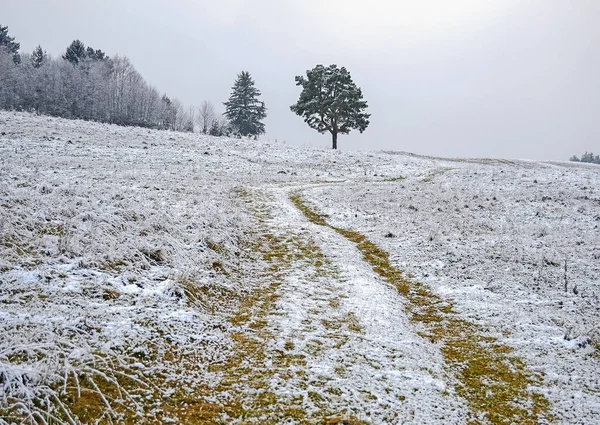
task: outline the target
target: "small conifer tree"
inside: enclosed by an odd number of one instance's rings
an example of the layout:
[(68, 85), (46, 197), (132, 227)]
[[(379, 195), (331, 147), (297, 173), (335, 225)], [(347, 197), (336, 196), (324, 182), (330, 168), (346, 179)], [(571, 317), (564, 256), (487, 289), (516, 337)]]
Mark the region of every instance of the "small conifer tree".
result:
[(31, 62), (33, 67), (36, 68), (40, 68), (45, 60), (46, 60), (47, 54), (41, 47), (39, 44), (34, 50), (31, 56)]

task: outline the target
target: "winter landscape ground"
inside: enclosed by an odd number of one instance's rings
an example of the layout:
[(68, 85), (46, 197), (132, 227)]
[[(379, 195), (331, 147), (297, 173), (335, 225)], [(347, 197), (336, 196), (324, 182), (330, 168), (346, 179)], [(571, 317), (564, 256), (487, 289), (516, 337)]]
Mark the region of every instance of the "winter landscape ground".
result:
[(159, 423), (212, 424), (600, 424), (600, 166), (577, 163), (487, 159), (443, 159), (393, 152), (351, 152), (289, 146), (271, 142), (223, 138), (67, 120), (0, 111), (0, 424)]

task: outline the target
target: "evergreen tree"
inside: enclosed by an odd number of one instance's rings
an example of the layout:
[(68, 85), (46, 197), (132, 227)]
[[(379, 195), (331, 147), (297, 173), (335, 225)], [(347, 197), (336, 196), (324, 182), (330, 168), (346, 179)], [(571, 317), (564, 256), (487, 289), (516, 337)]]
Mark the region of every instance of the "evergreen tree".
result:
[(367, 102), (363, 100), (362, 91), (354, 83), (349, 72), (344, 67), (338, 68), (336, 64), (328, 67), (317, 65), (313, 70), (308, 70), (306, 78), (302, 76), (295, 76), (296, 85), (303, 88), (298, 102), (290, 107), (293, 112), (302, 117), (309, 126), (320, 133), (331, 132), (333, 149), (337, 149), (337, 134), (347, 134), (353, 129), (357, 129), (361, 133), (368, 127), (370, 114), (364, 112), (367, 107)]
[(586, 152), (580, 156), (582, 157), (580, 158), (575, 155), (573, 156), (568, 160), (576, 162), (589, 163), (600, 164), (600, 155), (595, 155), (591, 152)]
[(100, 49), (96, 49), (96, 50), (91, 47), (87, 47), (86, 52), (86, 57), (91, 60), (96, 61), (108, 60), (109, 59), (107, 55), (102, 51)]
[(173, 130), (175, 128), (175, 124), (177, 113), (176, 108), (171, 99), (165, 94), (161, 97), (163, 116), (161, 128)]
[(0, 46), (4, 46), (8, 53), (12, 54), (14, 63), (18, 64), (22, 61), (19, 54), (20, 44), (14, 41), (14, 37), (10, 37), (8, 34), (8, 27), (0, 25)]
[(228, 119), (233, 130), (243, 136), (253, 135), (257, 136), (265, 132), (265, 125), (261, 122), (266, 116), (266, 110), (264, 102), (258, 100), (258, 96), (262, 93), (254, 87), (254, 82), (249, 73), (243, 70), (238, 76), (232, 88), (232, 92), (228, 102), (224, 102), (226, 109), (225, 114)]
[(230, 136), (230, 125), (225, 117), (221, 115), (222, 116), (215, 117), (211, 122), (209, 129), (208, 134), (212, 136)]
[(210, 127), (209, 134), (209, 135), (214, 136), (222, 136), (222, 130), (218, 120), (214, 119)]
[(40, 45), (38, 45), (34, 50), (31, 56), (31, 62), (33, 67), (36, 68), (40, 68), (47, 57), (47, 52), (43, 51)]
[(581, 162), (588, 163), (593, 162), (593, 153), (589, 152), (586, 151), (581, 157)]
[(61, 57), (74, 65), (78, 65), (82, 61), (85, 59), (87, 54), (85, 46), (80, 40), (74, 40), (67, 48), (65, 54)]

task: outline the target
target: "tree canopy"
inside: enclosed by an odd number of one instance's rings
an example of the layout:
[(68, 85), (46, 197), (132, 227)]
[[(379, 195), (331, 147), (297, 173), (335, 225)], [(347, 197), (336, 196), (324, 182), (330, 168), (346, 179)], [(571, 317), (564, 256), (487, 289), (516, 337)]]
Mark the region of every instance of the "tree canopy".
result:
[(96, 61), (101, 61), (109, 59), (104, 52), (99, 49), (94, 49), (88, 46), (87, 49), (84, 43), (79, 40), (74, 40), (67, 48), (62, 58), (67, 61), (74, 65), (78, 65), (85, 60)]
[(21, 62), (19, 54), (20, 44), (21, 43), (15, 42), (15, 38), (8, 35), (8, 26), (4, 26), (0, 25), (0, 46), (2, 46), (6, 49), (7, 53), (11, 54), (13, 57), (13, 61), (17, 64)]
[[(118, 56), (109, 59), (101, 50), (87, 48), (78, 40), (70, 44), (64, 57), (53, 58), (44, 51), (41, 46), (36, 47), (32, 53), (22, 53), (22, 62), (18, 64), (14, 62), (13, 55), (5, 45), (0, 46), (0, 109), (34, 111), (40, 114), (105, 122), (122, 125), (132, 125), (181, 131), (193, 131), (193, 111), (188, 110), (176, 99), (161, 95), (158, 90), (146, 81), (127, 58)], [(5, 43), (7, 42), (5, 27), (2, 27), (2, 36)]]
[(74, 65), (78, 65), (86, 56), (86, 51), (84, 43), (79, 40), (74, 40), (67, 48), (65, 53), (62, 57), (69, 62)]
[(266, 116), (266, 108), (264, 102), (257, 99), (261, 94), (259, 90), (254, 87), (254, 82), (249, 72), (243, 71), (238, 76), (232, 88), (232, 92), (228, 101), (224, 103), (226, 109), (225, 114), (228, 119), (233, 130), (243, 136), (257, 136), (265, 132), (265, 126), (262, 121)]
[(33, 67), (37, 69), (41, 67), (44, 61), (47, 57), (47, 53), (42, 49), (41, 45), (38, 45), (34, 50), (31, 56), (31, 62)]
[(570, 158), (570, 161), (588, 163), (600, 164), (600, 157), (599, 155), (595, 155), (591, 152), (586, 152), (580, 156), (582, 157), (580, 158), (575, 155)]
[(321, 133), (330, 132), (332, 136), (332, 148), (337, 150), (337, 134), (347, 134), (354, 128), (361, 133), (368, 127), (370, 114), (365, 113), (367, 102), (363, 100), (362, 92), (353, 81), (350, 74), (345, 67), (338, 68), (336, 64), (326, 67), (321, 64), (306, 72), (307, 76), (295, 76), (296, 86), (303, 86), (298, 102), (290, 107), (293, 112), (302, 117), (309, 126)]

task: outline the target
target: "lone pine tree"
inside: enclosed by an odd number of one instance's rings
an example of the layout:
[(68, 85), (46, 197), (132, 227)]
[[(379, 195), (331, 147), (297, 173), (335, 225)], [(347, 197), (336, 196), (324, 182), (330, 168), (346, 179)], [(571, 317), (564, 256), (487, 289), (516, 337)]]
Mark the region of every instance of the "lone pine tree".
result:
[(363, 100), (362, 91), (354, 83), (349, 72), (344, 67), (338, 68), (336, 64), (326, 67), (321, 64), (306, 72), (306, 78), (302, 76), (295, 76), (296, 85), (303, 88), (298, 102), (290, 107), (293, 112), (302, 117), (309, 126), (321, 133), (330, 132), (332, 136), (332, 148), (337, 150), (337, 134), (348, 134), (352, 129), (356, 129), (361, 133), (368, 127), (370, 114), (365, 113), (367, 102)]
[(265, 132), (265, 125), (261, 122), (266, 116), (266, 110), (264, 102), (257, 99), (261, 95), (260, 91), (254, 87), (254, 82), (249, 73), (243, 70), (238, 76), (232, 88), (232, 92), (228, 101), (223, 103), (226, 108), (225, 115), (228, 119), (233, 130), (241, 135), (246, 136), (251, 135), (256, 136)]

